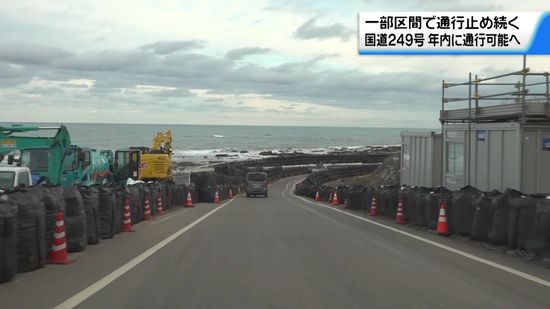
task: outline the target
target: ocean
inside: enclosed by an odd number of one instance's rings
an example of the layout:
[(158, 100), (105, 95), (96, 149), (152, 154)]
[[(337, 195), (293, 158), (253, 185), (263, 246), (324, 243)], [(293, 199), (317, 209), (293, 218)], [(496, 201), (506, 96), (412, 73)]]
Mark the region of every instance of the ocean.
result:
[[(67, 123), (71, 137), (72, 143), (84, 147), (113, 150), (133, 146), (151, 146), (152, 140), (155, 134), (160, 131), (171, 129), (173, 138), (174, 161), (197, 161), (245, 159), (259, 157), (259, 152), (263, 151), (286, 152), (296, 151), (321, 153), (344, 147), (352, 149), (375, 145), (395, 145), (400, 144), (400, 132), (406, 128), (381, 128), (321, 127), (263, 126), (191, 125), (122, 124), (87, 124)], [(46, 123), (39, 125), (51, 126), (59, 124)], [(227, 154), (226, 158), (219, 154)]]

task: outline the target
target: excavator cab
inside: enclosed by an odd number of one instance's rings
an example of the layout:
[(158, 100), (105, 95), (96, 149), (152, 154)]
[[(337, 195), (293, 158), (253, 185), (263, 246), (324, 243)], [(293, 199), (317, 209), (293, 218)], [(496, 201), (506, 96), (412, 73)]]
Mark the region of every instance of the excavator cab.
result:
[(141, 155), (141, 151), (136, 149), (125, 149), (115, 151), (114, 164), (114, 171), (115, 182), (121, 184), (126, 183), (127, 179), (131, 178), (135, 180), (138, 180), (140, 176), (139, 171)]

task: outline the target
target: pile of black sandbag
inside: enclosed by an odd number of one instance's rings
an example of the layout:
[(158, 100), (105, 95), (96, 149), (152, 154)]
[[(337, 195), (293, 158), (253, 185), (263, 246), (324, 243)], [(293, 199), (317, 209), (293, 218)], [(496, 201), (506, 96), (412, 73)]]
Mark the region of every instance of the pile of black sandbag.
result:
[(461, 235), (469, 236), (472, 230), (472, 227), (475, 210), (474, 202), (481, 196), (482, 192), (471, 186), (465, 186), (454, 193), (448, 217), (449, 217), (451, 232)]
[(45, 218), (45, 212), (43, 190), (42, 186), (32, 186), (34, 187), (19, 188), (12, 192), (6, 194), (8, 202), (16, 207), (17, 214), (16, 219), (17, 228), (16, 230), (17, 272), (27, 272), (45, 266), (47, 259), (47, 254)]
[(78, 189), (82, 197), (86, 220), (86, 224), (87, 244), (97, 244), (100, 239), (100, 231), (99, 198), (99, 190), (100, 186), (94, 186), (90, 187), (86, 186), (79, 186)]
[(399, 186), (381, 186), (379, 190), (379, 200), (378, 204), (380, 208), (379, 211), (381, 214), (392, 218), (396, 217), (397, 208), (398, 204)]
[(493, 205), (503, 194), (497, 190), (495, 190), (488, 193), (483, 193), (475, 200), (473, 205), (474, 209), (474, 215), (472, 225), (472, 230), (470, 236), (472, 239), (487, 242), (493, 226), (494, 214), (494, 209)]
[(67, 243), (67, 248), (68, 252), (76, 252), (84, 250), (88, 242), (88, 239), (86, 223), (86, 214), (85, 212), (83, 198), (76, 185), (72, 185), (63, 188), (63, 192), (66, 206), (65, 221), (65, 228)]
[(116, 193), (117, 187), (111, 186), (100, 186), (99, 189), (99, 227), (100, 235), (101, 239), (105, 239), (112, 238), (116, 233), (115, 223), (116, 218), (117, 198)]

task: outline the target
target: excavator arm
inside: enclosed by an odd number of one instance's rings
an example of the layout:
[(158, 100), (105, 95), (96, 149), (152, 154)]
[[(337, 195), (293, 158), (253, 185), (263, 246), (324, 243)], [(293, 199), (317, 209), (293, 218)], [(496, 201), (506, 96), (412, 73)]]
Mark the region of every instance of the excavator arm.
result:
[(151, 149), (152, 151), (157, 150), (162, 150), (167, 153), (171, 155), (172, 147), (172, 135), (171, 130), (161, 132), (157, 133), (153, 140), (152, 148)]

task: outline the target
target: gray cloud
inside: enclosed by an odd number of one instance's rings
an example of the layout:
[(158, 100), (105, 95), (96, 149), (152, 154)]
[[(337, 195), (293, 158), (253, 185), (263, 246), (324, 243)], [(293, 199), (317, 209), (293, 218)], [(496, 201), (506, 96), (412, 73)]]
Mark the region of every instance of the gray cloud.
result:
[(155, 97), (178, 98), (195, 96), (187, 89), (181, 89), (177, 88), (173, 90), (164, 90), (157, 92), (152, 92), (148, 94)]
[[(379, 74), (367, 73), (357, 70), (319, 69), (317, 62), (332, 55), (321, 54), (304, 61), (287, 63), (273, 67), (267, 67), (254, 64), (238, 65), (231, 60), (194, 53), (176, 53), (163, 56), (142, 50), (107, 51), (81, 53), (41, 66), (28, 66), (29, 74), (52, 80), (65, 80), (79, 78), (95, 80), (95, 85), (88, 91), (77, 94), (66, 92), (61, 96), (79, 96), (83, 100), (109, 101), (114, 100), (124, 100), (129, 105), (138, 106), (138, 101), (134, 100), (137, 96), (150, 103), (152, 96), (168, 98), (166, 102), (178, 102), (173, 100), (190, 97), (188, 89), (208, 89), (213, 94), (238, 94), (255, 93), (276, 99), (358, 109), (385, 110), (413, 105), (419, 110), (433, 110), (438, 99), (440, 79), (434, 75), (419, 73), (389, 73)], [(156, 93), (120, 93), (122, 88), (133, 88), (137, 85), (154, 85), (178, 88), (174, 91), (167, 90)], [(0, 77), (0, 88), (3, 81)]]
[(48, 64), (55, 60), (65, 58), (71, 56), (71, 53), (62, 49), (58, 48), (22, 42), (0, 42), (0, 61), (2, 61), (19, 64)]
[(165, 55), (173, 53), (177, 51), (183, 51), (187, 50), (200, 48), (204, 47), (204, 41), (196, 40), (186, 40), (184, 41), (160, 41), (145, 45), (140, 47), (141, 50), (151, 51), (155, 53), (161, 55)]
[(313, 17), (297, 28), (294, 34), (295, 38), (306, 39), (318, 39), (320, 40), (332, 38), (338, 38), (344, 41), (349, 39), (354, 34), (354, 30), (348, 28), (342, 24), (336, 23), (329, 25), (323, 26), (319, 26), (315, 25), (316, 21), (316, 17)]
[(92, 52), (88, 52), (84, 53), (57, 61), (56, 64), (59, 68), (84, 71), (116, 71), (129, 68), (130, 67), (142, 66), (153, 61), (154, 56), (151, 53), (139, 50), (129, 51), (120, 51), (106, 50), (108, 51)]
[(269, 48), (253, 47), (245, 47), (243, 48), (239, 48), (230, 50), (226, 55), (226, 58), (236, 60), (242, 59), (244, 57), (250, 55), (267, 53), (271, 50)]

